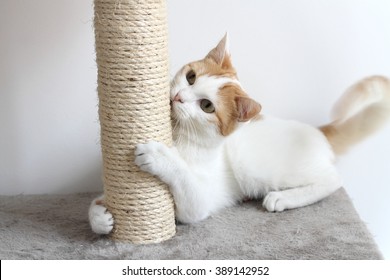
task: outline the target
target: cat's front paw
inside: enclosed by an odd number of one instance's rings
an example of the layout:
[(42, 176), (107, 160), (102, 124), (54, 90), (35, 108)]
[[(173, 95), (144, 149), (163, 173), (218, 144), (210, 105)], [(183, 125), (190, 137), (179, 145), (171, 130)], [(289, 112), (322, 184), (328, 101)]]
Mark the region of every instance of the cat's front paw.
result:
[(263, 201), (263, 206), (267, 211), (272, 212), (281, 212), (287, 209), (287, 205), (286, 201), (283, 197), (283, 194), (279, 192), (269, 192), (265, 197)]
[(112, 231), (114, 223), (114, 220), (112, 215), (103, 204), (101, 200), (99, 199), (95, 199), (92, 203), (89, 210), (89, 219), (92, 230), (94, 232), (98, 234), (108, 234)]
[(137, 144), (135, 151), (135, 164), (140, 167), (140, 169), (153, 175), (155, 175), (160, 177), (167, 173), (167, 169), (169, 166), (169, 148), (163, 144), (155, 141), (151, 141), (146, 144)]

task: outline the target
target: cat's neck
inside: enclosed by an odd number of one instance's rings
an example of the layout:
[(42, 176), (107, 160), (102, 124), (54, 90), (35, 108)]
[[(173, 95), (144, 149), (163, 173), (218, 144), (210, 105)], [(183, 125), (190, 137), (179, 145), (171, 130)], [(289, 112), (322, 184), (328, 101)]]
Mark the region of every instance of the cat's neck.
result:
[(218, 159), (222, 153), (223, 149), (224, 140), (220, 138), (218, 139), (196, 135), (189, 136), (189, 135), (185, 133), (181, 134), (180, 131), (174, 131), (173, 138), (175, 146), (178, 150), (181, 155), (188, 161), (197, 162), (209, 162)]

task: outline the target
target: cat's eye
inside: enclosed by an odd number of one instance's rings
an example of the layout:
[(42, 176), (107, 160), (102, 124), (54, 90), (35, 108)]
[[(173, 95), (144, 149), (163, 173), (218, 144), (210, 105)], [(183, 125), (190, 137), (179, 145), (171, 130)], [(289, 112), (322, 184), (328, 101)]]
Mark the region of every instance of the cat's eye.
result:
[(207, 113), (213, 113), (215, 110), (215, 108), (213, 104), (210, 100), (204, 99), (203, 98), (200, 102), (200, 106), (203, 111)]
[(191, 71), (188, 71), (186, 75), (186, 79), (189, 85), (193, 85), (195, 83), (196, 79), (196, 75), (194, 71), (193, 70), (189, 70)]

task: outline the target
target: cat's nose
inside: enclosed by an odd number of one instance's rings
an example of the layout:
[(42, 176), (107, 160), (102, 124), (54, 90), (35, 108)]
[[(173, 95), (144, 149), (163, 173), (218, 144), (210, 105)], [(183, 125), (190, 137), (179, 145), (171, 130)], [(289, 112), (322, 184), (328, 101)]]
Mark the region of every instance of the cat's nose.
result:
[(183, 103), (183, 99), (182, 101), (181, 97), (179, 93), (177, 93), (173, 100), (175, 103), (175, 101), (178, 102)]

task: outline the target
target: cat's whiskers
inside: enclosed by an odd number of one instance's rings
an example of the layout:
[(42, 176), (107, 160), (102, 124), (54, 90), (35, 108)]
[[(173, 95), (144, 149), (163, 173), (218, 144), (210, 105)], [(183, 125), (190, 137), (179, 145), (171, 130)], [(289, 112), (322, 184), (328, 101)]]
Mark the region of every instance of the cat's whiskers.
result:
[(186, 148), (192, 147), (194, 142), (196, 143), (199, 142), (199, 132), (195, 123), (194, 124), (194, 120), (189, 117), (184, 120), (176, 116), (173, 116), (174, 125), (173, 130), (173, 131), (175, 138), (174, 140), (178, 145), (188, 147)]

